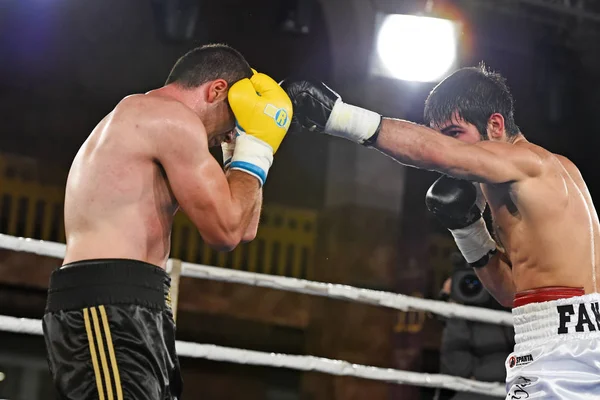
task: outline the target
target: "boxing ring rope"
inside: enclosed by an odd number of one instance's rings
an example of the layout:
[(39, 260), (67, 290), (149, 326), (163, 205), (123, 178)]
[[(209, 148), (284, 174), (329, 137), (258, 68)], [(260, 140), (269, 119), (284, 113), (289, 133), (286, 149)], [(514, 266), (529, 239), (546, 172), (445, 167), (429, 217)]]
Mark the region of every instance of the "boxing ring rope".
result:
[[(304, 356), (251, 351), (214, 345), (177, 341), (176, 346), (178, 355), (183, 357), (202, 358), (217, 361), (294, 369), (304, 371), (312, 371), (341, 376), (349, 376), (392, 383), (431, 387), (493, 395), (504, 397), (505, 390), (502, 384), (483, 382), (441, 374), (428, 374), (405, 371), (353, 364), (343, 361), (310, 356)], [(2, 331), (24, 334), (42, 335), (42, 326), (40, 320), (0, 316), (0, 325)]]
[[(494, 324), (513, 326), (511, 313), (411, 297), (403, 295), (336, 284), (330, 284), (292, 278), (239, 271), (170, 260), (166, 269), (180, 268), (180, 276), (244, 284), (369, 304), (405, 311), (425, 311), (450, 318), (457, 318)], [(503, 384), (477, 381), (469, 379), (439, 374), (428, 374), (353, 364), (339, 360), (334, 360), (312, 356), (280, 354), (245, 350), (205, 344), (177, 341), (177, 352), (181, 357), (201, 358), (218, 361), (294, 369), (304, 371), (312, 371), (341, 376), (349, 376), (400, 384), (441, 388), (504, 397), (506, 393)], [(0, 234), (0, 248), (63, 259), (66, 245), (62, 244)], [(41, 321), (0, 315), (0, 330), (23, 334), (42, 335)]]
[(325, 297), (339, 299), (385, 307), (405, 311), (425, 311), (449, 318), (457, 318), (494, 324), (513, 326), (512, 313), (463, 305), (413, 297), (400, 294), (359, 288), (343, 285), (318, 282), (278, 276), (232, 270), (183, 262), (181, 276), (245, 284)]
[[(424, 311), (450, 318), (457, 318), (486, 323), (513, 326), (511, 313), (507, 312), (413, 297), (394, 293), (359, 288), (343, 285), (318, 282), (286, 277), (247, 272), (190, 263), (181, 262), (181, 276), (186, 277), (245, 284), (255, 286), (275, 289), (374, 305), (405, 311)], [(64, 244), (43, 241), (0, 234), (0, 248), (17, 251), (27, 252), (62, 259), (66, 248)], [(172, 265), (175, 260), (170, 259), (167, 266), (167, 272), (171, 272)]]

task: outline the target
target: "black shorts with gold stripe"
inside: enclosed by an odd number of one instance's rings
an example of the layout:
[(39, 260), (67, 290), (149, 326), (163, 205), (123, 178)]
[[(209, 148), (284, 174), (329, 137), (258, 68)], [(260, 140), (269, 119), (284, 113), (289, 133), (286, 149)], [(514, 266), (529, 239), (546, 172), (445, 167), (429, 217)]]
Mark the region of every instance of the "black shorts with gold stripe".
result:
[(50, 281), (47, 305), (43, 320), (43, 326), (50, 371), (60, 400), (173, 400), (180, 399), (182, 387), (179, 364), (175, 348), (175, 327), (169, 298), (170, 278), (163, 269), (140, 261), (115, 259), (77, 261), (53, 272)]

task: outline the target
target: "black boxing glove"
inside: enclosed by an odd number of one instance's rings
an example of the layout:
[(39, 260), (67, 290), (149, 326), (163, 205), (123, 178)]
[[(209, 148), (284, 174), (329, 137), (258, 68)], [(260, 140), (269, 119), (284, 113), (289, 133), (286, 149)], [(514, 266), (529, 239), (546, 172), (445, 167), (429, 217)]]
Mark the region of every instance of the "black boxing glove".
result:
[(496, 244), (488, 231), (483, 218), (483, 213), (486, 204), (485, 199), (479, 188), (479, 184), (446, 176), (442, 176), (432, 184), (426, 195), (426, 206), (452, 234), (458, 247), (466, 261), (473, 267), (483, 267), (488, 263), (490, 256), (496, 252)]
[(280, 84), (292, 101), (294, 112), (294, 119), (303, 127), (309, 130), (341, 137), (368, 146), (375, 143), (381, 126), (382, 117), (377, 113), (358, 107), (343, 103), (340, 96), (324, 84), (302, 80), (284, 80)]

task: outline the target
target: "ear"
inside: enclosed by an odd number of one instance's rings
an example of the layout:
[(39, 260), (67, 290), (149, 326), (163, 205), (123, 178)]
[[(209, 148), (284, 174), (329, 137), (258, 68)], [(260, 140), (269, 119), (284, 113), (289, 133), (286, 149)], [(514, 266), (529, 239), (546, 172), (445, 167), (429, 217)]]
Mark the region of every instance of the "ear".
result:
[(487, 127), (488, 135), (490, 139), (502, 139), (505, 133), (505, 124), (504, 117), (498, 113), (494, 113), (489, 118)]
[(216, 79), (209, 84), (208, 91), (207, 102), (210, 103), (217, 102), (227, 98), (227, 94), (228, 86), (227, 82), (223, 79)]

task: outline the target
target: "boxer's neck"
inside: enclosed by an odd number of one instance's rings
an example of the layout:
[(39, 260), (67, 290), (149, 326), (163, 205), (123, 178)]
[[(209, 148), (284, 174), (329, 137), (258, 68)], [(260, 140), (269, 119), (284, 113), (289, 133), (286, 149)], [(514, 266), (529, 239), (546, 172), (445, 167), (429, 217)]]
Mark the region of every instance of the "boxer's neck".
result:
[(186, 89), (174, 84), (171, 84), (152, 91), (147, 93), (171, 98), (183, 104), (192, 110), (196, 115), (201, 116), (206, 107), (206, 102), (205, 100), (202, 86), (192, 89)]
[(514, 144), (521, 142), (527, 142), (527, 140), (521, 132), (518, 133), (518, 134), (514, 136), (509, 138), (508, 141), (509, 143)]

